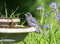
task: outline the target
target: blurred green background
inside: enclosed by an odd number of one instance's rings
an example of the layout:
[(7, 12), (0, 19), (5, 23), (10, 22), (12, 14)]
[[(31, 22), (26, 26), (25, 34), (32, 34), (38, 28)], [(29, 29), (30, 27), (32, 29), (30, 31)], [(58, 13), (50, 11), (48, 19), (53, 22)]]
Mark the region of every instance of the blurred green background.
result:
[[(4, 10), (5, 12), (4, 7), (5, 9), (4, 4), (5, 3), (6, 3), (6, 7), (8, 10), (9, 15), (13, 9), (14, 11), (18, 6), (19, 8), (16, 13), (22, 13), (31, 12), (32, 13), (34, 17), (39, 18), (39, 12), (35, 9), (41, 5), (41, 0), (4, 0), (0, 0), (0, 12), (2, 12), (2, 14), (5, 14)], [(54, 3), (54, 1), (57, 2), (58, 2), (58, 7), (59, 5), (59, 0), (42, 0), (44, 2), (44, 6), (46, 9), (47, 11), (49, 8), (49, 4), (53, 1)], [(23, 14), (22, 16), (24, 16)]]
[[(45, 9), (45, 12), (48, 13), (47, 11), (50, 11), (48, 10), (49, 8), (49, 4), (52, 2), (57, 2), (59, 7), (59, 2), (60, 2), (59, 0), (0, 0), (0, 13), (1, 15), (5, 15), (5, 8), (4, 4), (6, 3), (6, 7), (8, 12), (9, 17), (13, 9), (14, 12), (18, 6), (19, 8), (15, 13), (15, 14), (20, 13), (22, 14), (19, 16), (19, 17), (23, 19), (24, 22), (25, 18), (24, 14), (27, 12), (31, 12), (34, 18), (35, 17), (37, 20), (40, 20), (40, 12), (39, 12), (35, 9), (43, 4), (40, 3), (43, 1)], [(39, 22), (40, 21), (38, 21), (38, 22)], [(60, 9), (60, 8), (59, 8), (59, 9)]]

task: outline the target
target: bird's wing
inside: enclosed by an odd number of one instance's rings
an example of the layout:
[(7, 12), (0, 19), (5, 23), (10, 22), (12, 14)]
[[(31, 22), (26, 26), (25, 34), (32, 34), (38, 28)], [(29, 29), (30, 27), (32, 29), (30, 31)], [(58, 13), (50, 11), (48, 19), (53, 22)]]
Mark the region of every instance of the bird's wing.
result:
[(30, 21), (38, 25), (40, 25), (36, 20), (35, 18), (31, 18)]

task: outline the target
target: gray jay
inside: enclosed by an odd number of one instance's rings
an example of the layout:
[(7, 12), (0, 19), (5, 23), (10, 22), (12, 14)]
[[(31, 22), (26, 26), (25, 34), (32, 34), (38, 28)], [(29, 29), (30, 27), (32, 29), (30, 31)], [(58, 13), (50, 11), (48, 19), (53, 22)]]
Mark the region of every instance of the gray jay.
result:
[(32, 14), (28, 12), (28, 13), (25, 14), (26, 19), (29, 26), (34, 27), (36, 27), (36, 32), (41, 32), (39, 33), (43, 34), (43, 32), (40, 26), (40, 25), (32, 15)]

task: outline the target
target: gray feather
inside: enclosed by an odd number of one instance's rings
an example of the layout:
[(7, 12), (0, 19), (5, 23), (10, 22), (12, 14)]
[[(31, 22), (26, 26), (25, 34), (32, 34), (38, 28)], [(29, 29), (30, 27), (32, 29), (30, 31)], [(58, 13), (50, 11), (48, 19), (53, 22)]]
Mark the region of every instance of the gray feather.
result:
[(41, 28), (39, 23), (38, 23), (34, 17), (32, 17), (31, 13), (27, 13), (25, 14), (28, 25), (32, 27), (36, 27), (37, 28), (37, 32), (40, 32), (42, 35), (43, 32)]

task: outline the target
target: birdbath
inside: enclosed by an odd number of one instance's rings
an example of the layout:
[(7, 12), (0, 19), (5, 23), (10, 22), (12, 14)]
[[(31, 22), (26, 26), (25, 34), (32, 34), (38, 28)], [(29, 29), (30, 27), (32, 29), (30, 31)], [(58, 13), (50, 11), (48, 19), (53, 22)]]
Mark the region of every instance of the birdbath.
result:
[(16, 23), (20, 22), (20, 19), (16, 19), (8, 18), (0, 18), (0, 42), (16, 42), (21, 41), (27, 36), (29, 32), (33, 32), (37, 30), (33, 27), (29, 27), (20, 25), (16, 25)]

